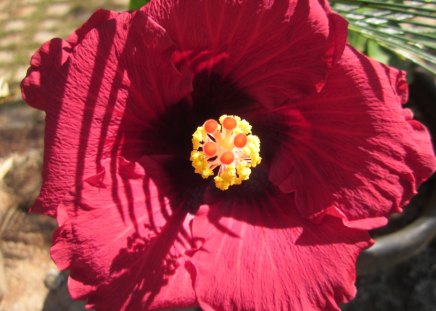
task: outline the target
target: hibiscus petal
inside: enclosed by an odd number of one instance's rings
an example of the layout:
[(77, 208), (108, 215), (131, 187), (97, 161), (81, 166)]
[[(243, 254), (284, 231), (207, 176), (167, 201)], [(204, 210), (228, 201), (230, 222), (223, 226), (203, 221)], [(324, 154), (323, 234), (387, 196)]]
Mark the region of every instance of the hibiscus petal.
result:
[(118, 164), (113, 160), (104, 163), (100, 174), (83, 183), (80, 199), (75, 192), (67, 196), (59, 208), (58, 220), (60, 227), (55, 234), (54, 244), (51, 250), (52, 257), (61, 270), (70, 269), (69, 289), (74, 299), (88, 299), (88, 306), (97, 310), (138, 310), (196, 306), (196, 302), (190, 273), (185, 267), (185, 252), (192, 248), (189, 224), (190, 218), (181, 209), (173, 210), (169, 198), (162, 196), (161, 191), (139, 165), (121, 160)]
[(55, 39), (44, 45), (34, 57), (27, 76), (22, 83), (23, 98), (31, 105), (46, 111), (46, 124), (44, 175), (41, 193), (34, 207), (35, 211), (53, 215), (60, 200), (75, 183), (80, 183), (83, 176), (96, 173), (102, 159), (122, 153), (127, 157), (139, 157), (144, 150), (141, 140), (142, 134), (156, 115), (191, 92), (191, 74), (185, 70), (175, 67), (171, 61), (174, 45), (162, 28), (142, 12), (130, 13), (112, 13), (108, 11), (98, 11), (89, 21), (66, 40)]
[(70, 35), (68, 37), (66, 40), (68, 42), (74, 47), (82, 41), (89, 31), (99, 27), (105, 22), (116, 19), (118, 15), (123, 14), (115, 11), (106, 10), (102, 9), (98, 9), (98, 10), (94, 12), (90, 18), (81, 26)]
[(195, 290), (200, 306), (206, 310), (339, 310), (338, 305), (351, 299), (355, 294), (355, 262), (360, 251), (370, 245), (370, 238), (366, 231), (348, 228), (338, 218), (326, 217), (323, 223), (318, 225), (302, 218), (296, 209), (292, 194), (267, 194), (263, 199), (253, 202), (222, 201), (210, 206), (203, 206), (193, 220), (193, 235), (204, 240), (200, 249), (192, 258), (192, 268), (196, 270)]
[(410, 111), (401, 108), (407, 97), (407, 85), (404, 79), (404, 73), (371, 60), (351, 48), (346, 48), (342, 59), (332, 71), (324, 90), (318, 95), (303, 101), (290, 105), (280, 113), (283, 122), (287, 123), (282, 132), (282, 148), (271, 165), (270, 179), (286, 192), (295, 191), (296, 201), (298, 208), (302, 214), (319, 221), (325, 214), (338, 215), (337, 209), (351, 221), (371, 217), (384, 217), (393, 212), (398, 212), (416, 192), (417, 188), (436, 169), (436, 163), (429, 135), (424, 126), (411, 118)]
[(39, 109), (44, 110), (47, 105), (58, 106), (59, 102), (51, 101), (47, 100), (55, 96), (62, 97), (62, 87), (55, 87), (55, 85), (63, 85), (65, 82), (65, 75), (58, 71), (63, 71), (62, 67), (69, 58), (76, 45), (80, 43), (88, 32), (97, 27), (108, 20), (115, 19), (119, 13), (106, 10), (97, 10), (89, 19), (88, 21), (73, 33), (65, 40), (58, 38), (51, 39), (43, 44), (40, 48), (32, 57), (26, 78), (22, 82), (22, 94), (24, 99), (31, 105)]
[(328, 70), (341, 54), (345, 45), (347, 25), (343, 18), (327, 9), (323, 1), (313, 0), (290, 1), (286, 0), (192, 1), (155, 0), (142, 9), (150, 14), (158, 23), (164, 27), (177, 45), (179, 50), (178, 59), (187, 61), (196, 74), (205, 70), (220, 75), (222, 79), (229, 80), (252, 96), (255, 100), (269, 106), (283, 103), (287, 98), (295, 99), (319, 91), (323, 85)]

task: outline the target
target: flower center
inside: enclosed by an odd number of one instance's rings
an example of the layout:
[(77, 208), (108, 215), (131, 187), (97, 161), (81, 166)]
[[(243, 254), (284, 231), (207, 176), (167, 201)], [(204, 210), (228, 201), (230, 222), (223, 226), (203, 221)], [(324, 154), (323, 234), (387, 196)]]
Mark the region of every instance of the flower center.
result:
[(219, 122), (213, 119), (208, 120), (194, 132), (192, 140), (193, 148), (190, 158), (196, 173), (200, 174), (205, 179), (216, 174), (214, 178), (216, 187), (222, 190), (227, 190), (229, 186), (241, 184), (243, 180), (248, 180), (251, 173), (251, 167), (255, 167), (261, 162), (260, 151), (260, 141), (258, 137), (251, 134), (251, 126), (247, 121), (235, 116), (230, 116), (224, 115), (219, 118)]

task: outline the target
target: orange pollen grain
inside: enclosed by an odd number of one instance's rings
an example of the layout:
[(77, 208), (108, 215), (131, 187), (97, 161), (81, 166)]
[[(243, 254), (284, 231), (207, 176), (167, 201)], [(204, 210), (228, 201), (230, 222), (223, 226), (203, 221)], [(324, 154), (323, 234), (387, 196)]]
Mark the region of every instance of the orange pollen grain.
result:
[(234, 138), (234, 145), (239, 148), (244, 148), (247, 143), (247, 138), (245, 134), (241, 133), (239, 134), (237, 134)]
[(215, 155), (217, 151), (217, 147), (215, 143), (211, 142), (206, 142), (203, 146), (203, 150), (206, 155), (210, 157)]
[(217, 121), (213, 119), (208, 119), (204, 124), (204, 128), (207, 133), (213, 133), (217, 130), (218, 126), (218, 122)]
[(220, 158), (221, 163), (227, 165), (231, 164), (234, 160), (234, 158), (235, 158), (233, 153), (229, 151), (227, 151), (222, 154)]
[(224, 128), (228, 130), (232, 130), (237, 127), (237, 123), (235, 119), (231, 117), (226, 117), (223, 121), (222, 123)]

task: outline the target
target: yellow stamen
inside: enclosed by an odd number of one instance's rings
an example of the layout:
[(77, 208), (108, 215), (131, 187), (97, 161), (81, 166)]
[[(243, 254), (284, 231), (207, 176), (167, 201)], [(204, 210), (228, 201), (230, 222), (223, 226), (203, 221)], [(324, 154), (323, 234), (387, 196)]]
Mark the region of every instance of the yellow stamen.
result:
[(214, 170), (216, 174), (214, 178), (216, 187), (222, 190), (227, 190), (230, 186), (241, 184), (243, 180), (248, 180), (251, 173), (251, 168), (256, 167), (261, 162), (260, 151), (260, 141), (258, 137), (251, 134), (251, 126), (247, 121), (235, 116), (230, 116), (224, 115), (219, 118), (219, 123), (215, 120), (211, 119), (206, 121), (203, 125), (197, 128), (192, 137), (193, 150), (190, 157), (191, 161), (196, 173), (200, 174), (204, 179), (214, 175)]

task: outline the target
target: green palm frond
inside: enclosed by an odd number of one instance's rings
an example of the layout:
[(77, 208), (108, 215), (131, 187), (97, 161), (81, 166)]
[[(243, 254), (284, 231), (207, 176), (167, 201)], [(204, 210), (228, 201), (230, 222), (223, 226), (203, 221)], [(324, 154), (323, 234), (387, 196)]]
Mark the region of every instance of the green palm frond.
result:
[(436, 75), (436, 1), (430, 0), (393, 1), (385, 0), (332, 0), (331, 2), (334, 9), (349, 21), (349, 38), (351, 43), (359, 49), (368, 51), (368, 47), (375, 43), (385, 50), (392, 52), (401, 59), (406, 59), (422, 67)]

